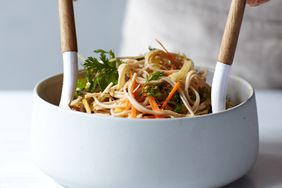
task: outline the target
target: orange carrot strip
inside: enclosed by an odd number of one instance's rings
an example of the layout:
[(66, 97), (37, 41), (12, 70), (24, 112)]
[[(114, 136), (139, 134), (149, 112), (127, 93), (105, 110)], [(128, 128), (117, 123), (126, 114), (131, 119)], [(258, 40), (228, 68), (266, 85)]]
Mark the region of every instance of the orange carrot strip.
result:
[(138, 84), (132, 92), (135, 97), (137, 93), (137, 92), (140, 87), (140, 84)]
[(136, 118), (137, 114), (137, 111), (133, 105), (131, 105), (131, 118)]
[(154, 98), (155, 97), (149, 96), (148, 97), (150, 105), (153, 110), (158, 111), (160, 110), (157, 103), (156, 102)]
[[(160, 111), (160, 110), (157, 103), (156, 102), (154, 97), (150, 96), (148, 96), (149, 101), (151, 108), (155, 111)], [(155, 115), (156, 119), (157, 118), (163, 117), (160, 115)]]
[(180, 88), (181, 84), (179, 81), (178, 81), (174, 86), (172, 90), (170, 92), (163, 104), (162, 103), (161, 109), (164, 109), (165, 107), (171, 99), (177, 90)]
[(133, 82), (132, 85), (131, 91), (134, 95), (134, 92), (133, 92), (136, 87), (136, 81), (134, 80), (131, 81)]

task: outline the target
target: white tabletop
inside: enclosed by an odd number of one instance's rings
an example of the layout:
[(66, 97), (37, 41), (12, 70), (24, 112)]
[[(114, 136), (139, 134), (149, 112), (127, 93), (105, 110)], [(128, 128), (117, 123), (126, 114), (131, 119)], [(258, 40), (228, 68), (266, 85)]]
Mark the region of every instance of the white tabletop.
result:
[[(1, 116), (0, 121), (0, 188), (62, 188), (41, 172), (31, 161), (29, 153), (29, 135), (31, 118), (32, 100), (32, 93), (29, 91), (11, 91), (7, 92), (1, 91), (0, 94), (1, 103), (0, 112)], [(244, 177), (230, 184), (225, 188), (266, 188), (264, 187), (278, 188), (282, 188), (282, 109), (282, 91), (257, 91), (257, 102), (259, 121), (260, 141), (259, 154), (257, 162), (253, 169)]]

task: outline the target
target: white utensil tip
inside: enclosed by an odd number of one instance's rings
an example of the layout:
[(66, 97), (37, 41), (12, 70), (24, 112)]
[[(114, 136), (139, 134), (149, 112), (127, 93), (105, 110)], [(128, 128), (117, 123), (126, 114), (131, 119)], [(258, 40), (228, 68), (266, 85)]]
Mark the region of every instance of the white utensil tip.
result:
[(217, 62), (213, 78), (211, 93), (212, 111), (214, 113), (220, 112), (225, 110), (226, 106), (226, 97), (228, 84), (228, 80), (229, 74), (231, 67), (230, 65), (224, 64), (220, 62)]
[(77, 52), (65, 52), (61, 55), (63, 55), (63, 84), (60, 102), (59, 106), (63, 108), (69, 109), (69, 104), (70, 102), (73, 98), (73, 94), (75, 90), (76, 86), (77, 74), (78, 70), (77, 59)]

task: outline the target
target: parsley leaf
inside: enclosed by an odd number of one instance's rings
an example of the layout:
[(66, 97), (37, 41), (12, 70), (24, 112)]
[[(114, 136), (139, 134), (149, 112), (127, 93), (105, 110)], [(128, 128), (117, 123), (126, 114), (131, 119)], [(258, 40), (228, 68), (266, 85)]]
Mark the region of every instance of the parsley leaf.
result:
[[(102, 91), (112, 82), (113, 84), (117, 84), (118, 78), (118, 67), (122, 62), (116, 58), (115, 54), (112, 50), (108, 51), (103, 50), (101, 49), (100, 49), (93, 51), (99, 55), (99, 58), (92, 57), (88, 57), (84, 62), (83, 64), (84, 68), (86, 71), (86, 80), (87, 84), (82, 84), (81, 85), (82, 79), (78, 80), (77, 87), (80, 91), (83, 90), (90, 92), (92, 92), (96, 90)], [(82, 88), (83, 86), (84, 85), (84, 88)]]
[(157, 71), (155, 72), (154, 72), (147, 77), (147, 83), (149, 81), (156, 80), (160, 79), (163, 75), (164, 77), (164, 73)]

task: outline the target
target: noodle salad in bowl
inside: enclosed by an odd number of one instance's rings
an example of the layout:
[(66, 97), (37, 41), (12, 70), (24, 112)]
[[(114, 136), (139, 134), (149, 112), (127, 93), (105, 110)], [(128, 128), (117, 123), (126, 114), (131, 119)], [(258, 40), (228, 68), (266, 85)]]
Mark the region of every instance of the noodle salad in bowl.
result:
[(200, 115), (211, 112), (209, 84), (213, 75), (212, 71), (206, 72), (195, 67), (192, 61), (183, 54), (171, 53), (158, 49), (153, 49), (142, 56), (130, 57), (116, 57), (112, 51), (96, 50), (100, 58), (90, 57), (84, 60), (85, 70), (81, 71), (74, 98), (70, 105), (73, 110), (66, 110), (59, 106), (63, 80), (62, 74), (56, 75), (41, 81), (34, 87), (32, 124), (31, 131), (31, 149), (33, 160), (46, 174), (65, 187), (87, 188), (110, 187), (136, 188), (165, 186), (170, 188), (179, 187), (220, 187), (234, 181), (248, 172), (255, 162), (258, 150), (258, 125), (255, 94), (253, 87), (244, 79), (234, 76), (229, 76), (229, 86), (227, 94), (236, 106), (223, 112)]
[(70, 104), (71, 109), (78, 111), (118, 117), (133, 118), (164, 118), (187, 117), (198, 115), (206, 114), (211, 112), (211, 88), (206, 82), (207, 70), (197, 70), (191, 60), (183, 54), (173, 53), (168, 52), (161, 44), (164, 50), (150, 48), (148, 53), (142, 56), (124, 57), (116, 57), (112, 51), (96, 50), (95, 52), (100, 55), (100, 59), (89, 57), (85, 59), (83, 64), (86, 72), (84, 78), (78, 80), (77, 87), (74, 99)]

